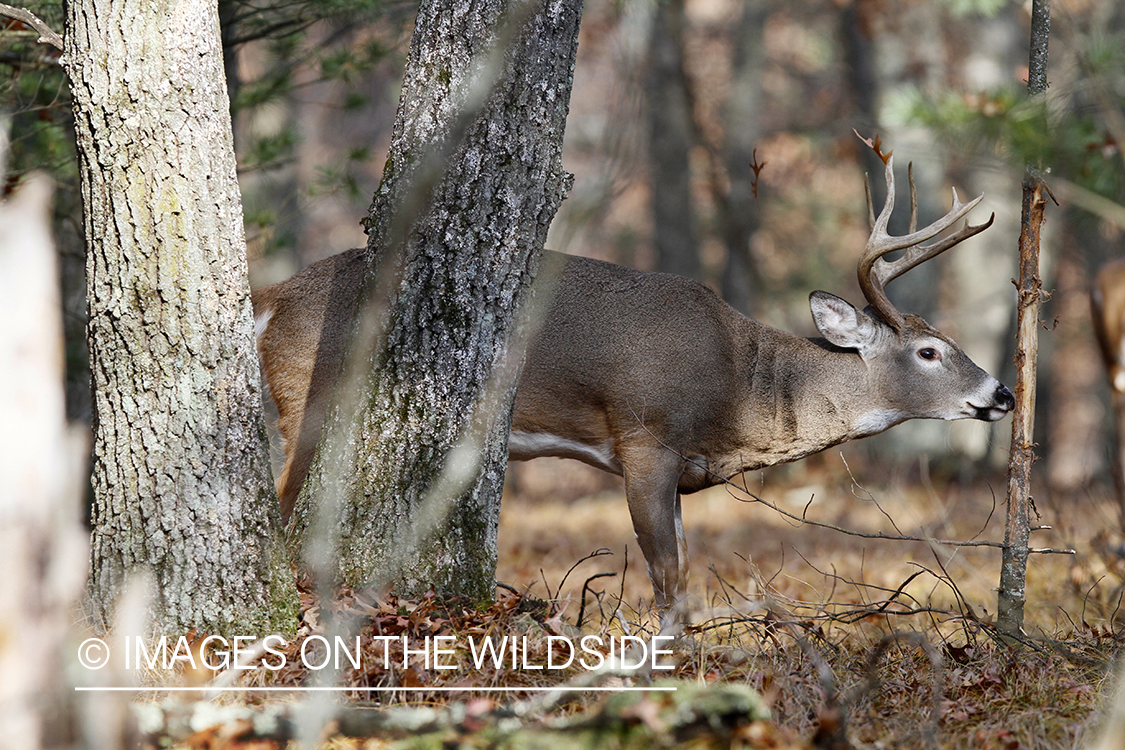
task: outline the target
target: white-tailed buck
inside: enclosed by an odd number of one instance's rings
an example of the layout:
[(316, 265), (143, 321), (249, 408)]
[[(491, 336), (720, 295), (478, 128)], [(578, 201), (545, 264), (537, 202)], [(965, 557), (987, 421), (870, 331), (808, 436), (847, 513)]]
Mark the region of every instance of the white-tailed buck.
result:
[[(704, 285), (680, 276), (643, 272), (589, 259), (547, 253), (543, 271), (554, 275), (555, 294), (528, 352), (516, 394), (509, 450), (514, 461), (551, 456), (574, 458), (624, 477), (628, 506), (660, 608), (667, 609), (686, 593), (687, 561), (679, 498), (749, 470), (791, 461), (851, 439), (871, 435), (911, 418), (1000, 420), (1015, 404), (1008, 389), (972, 362), (953, 341), (916, 316), (900, 314), (884, 294), (885, 283), (992, 224), (969, 226), (930, 245), (922, 245), (959, 221), (981, 198), (961, 205), (954, 190), (952, 211), (930, 226), (900, 238), (886, 231), (895, 196), (890, 159), (886, 164), (888, 194), (859, 263), (859, 280), (871, 308), (861, 312), (844, 300), (819, 290), (809, 295), (813, 319), (823, 338), (804, 339), (770, 328), (736, 312)], [(254, 292), (260, 351), (267, 382), (280, 414), (278, 427), (285, 440), (286, 466), (277, 483), (284, 517), (289, 515), (312, 458), (364, 274), (362, 251), (354, 250), (317, 263), (285, 282)], [(890, 264), (881, 256), (905, 248), (904, 257)]]
[(1114, 414), (1116, 449), (1112, 461), (1112, 471), (1121, 512), (1121, 524), (1125, 528), (1125, 258), (1109, 261), (1098, 271), (1091, 289), (1091, 308), (1093, 324), (1111, 389), (1111, 398)]

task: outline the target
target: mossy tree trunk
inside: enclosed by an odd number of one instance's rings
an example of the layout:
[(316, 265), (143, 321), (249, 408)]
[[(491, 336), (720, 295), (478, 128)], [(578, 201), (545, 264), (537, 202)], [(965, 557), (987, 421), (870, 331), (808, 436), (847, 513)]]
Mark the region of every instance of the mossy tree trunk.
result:
[(581, 10), (581, 0), (509, 3), (498, 0), (426, 0), (419, 9), (390, 154), (368, 218), (368, 293), (320, 447), (295, 512), (295, 530), (304, 541), (304, 559), (328, 580), (392, 586), (400, 595), (419, 596), (430, 588), (483, 601), (492, 598), (495, 583), (496, 533), (514, 386), (521, 353), (509, 343), (526, 324), (523, 309), (552, 217), (569, 189), (570, 177), (562, 170), (561, 155)]
[(139, 570), (151, 573), (156, 589), (151, 625), (170, 635), (195, 627), (210, 633), (295, 626), (296, 596), (270, 475), (250, 306), (242, 218), (215, 0), (101, 2), (77, 0), (67, 5), (65, 61), (73, 95), (87, 242), (88, 334), (94, 392), (94, 493), (91, 592), (96, 610), (107, 620), (127, 579)]

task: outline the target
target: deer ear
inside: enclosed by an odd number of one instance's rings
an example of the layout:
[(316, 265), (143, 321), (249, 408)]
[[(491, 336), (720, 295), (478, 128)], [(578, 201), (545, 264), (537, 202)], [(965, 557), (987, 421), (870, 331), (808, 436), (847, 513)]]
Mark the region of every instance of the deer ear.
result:
[(831, 343), (842, 348), (855, 349), (863, 356), (877, 339), (877, 325), (871, 316), (859, 311), (845, 300), (823, 291), (815, 291), (810, 294), (810, 306), (815, 325), (821, 334)]

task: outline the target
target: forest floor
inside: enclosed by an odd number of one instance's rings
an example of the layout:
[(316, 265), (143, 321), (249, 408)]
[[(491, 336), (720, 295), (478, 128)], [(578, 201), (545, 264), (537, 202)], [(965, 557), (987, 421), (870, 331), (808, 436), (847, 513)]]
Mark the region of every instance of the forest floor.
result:
[[(809, 747), (1086, 748), (1100, 735), (1114, 691), (1125, 561), (1116, 508), (1098, 489), (1060, 503), (1041, 501), (1034, 548), (1073, 548), (1077, 554), (1037, 554), (1029, 562), (1024, 638), (1006, 642), (993, 625), (1000, 557), (998, 548), (937, 542), (1004, 539), (1004, 477), (957, 482), (921, 467), (885, 478), (869, 464), (854, 472), (841, 453), (829, 452), (799, 464), (748, 475), (742, 487), (717, 487), (684, 499), (684, 526), (692, 559), (691, 604), (685, 636), (670, 644), (651, 676), (598, 678), (578, 665), (546, 670), (551, 646), (595, 635), (601, 645), (626, 635), (648, 640), (660, 630), (650, 605), (652, 592), (633, 534), (619, 480), (570, 462), (548, 460), (513, 466), (500, 521), (499, 600), (488, 612), (433, 601), (405, 602), (371, 592), (345, 592), (329, 605), (313, 603), (305, 618), (312, 631), (337, 614), (362, 618), (365, 633), (397, 637), (451, 636), (453, 669), (446, 672), (417, 666), (349, 671), (344, 683), (367, 688), (396, 685), (410, 692), (355, 693), (351, 707), (379, 705), (378, 727), (367, 714), (341, 717), (327, 747), (682, 747), (805, 748)], [(523, 645), (519, 660), (479, 664), (461, 641), (490, 635)], [(206, 731), (181, 740), (192, 748), (277, 747), (261, 735)], [(559, 685), (676, 687), (675, 692), (552, 694), (535, 689)], [(260, 677), (272, 684), (301, 684), (307, 673), (285, 671)], [(922, 542), (856, 536), (811, 521), (873, 534), (919, 537)], [(529, 690), (475, 695), (459, 690), (488, 686)], [(392, 662), (402, 654), (399, 642), (392, 640)]]
[[(827, 702), (837, 701), (850, 740), (860, 746), (894, 747), (1059, 748), (1086, 747), (1093, 742), (1113, 693), (1115, 660), (1120, 649), (1125, 552), (1116, 507), (1104, 491), (1096, 489), (1062, 501), (1038, 500), (1038, 525), (1053, 527), (1032, 533), (1033, 548), (1074, 549), (1076, 554), (1036, 554), (1029, 561), (1023, 643), (1002, 642), (993, 626), (1001, 559), (999, 548), (861, 537), (803, 522), (802, 518), (860, 532), (943, 540), (1004, 540), (1005, 479), (1002, 475), (961, 484), (929, 475), (924, 465), (900, 476), (875, 479), (876, 466), (853, 472), (840, 452), (828, 452), (805, 462), (746, 475), (740, 487), (718, 487), (683, 498), (683, 517), (691, 559), (693, 640), (681, 647), (679, 675), (693, 679), (748, 684), (763, 694), (775, 724), (807, 741), (823, 729)], [(653, 629), (648, 609), (651, 591), (618, 481), (563, 461), (513, 468), (513, 488), (502, 511), (500, 578), (540, 596), (564, 602), (567, 614), (603, 624), (611, 615)], [(550, 494), (569, 484), (578, 495), (552, 503)], [(615, 577), (592, 580), (583, 602), (582, 589), (590, 576), (607, 573)], [(601, 549), (612, 553), (589, 558), (570, 571), (576, 561)], [(941, 721), (934, 727), (932, 707), (936, 701)]]

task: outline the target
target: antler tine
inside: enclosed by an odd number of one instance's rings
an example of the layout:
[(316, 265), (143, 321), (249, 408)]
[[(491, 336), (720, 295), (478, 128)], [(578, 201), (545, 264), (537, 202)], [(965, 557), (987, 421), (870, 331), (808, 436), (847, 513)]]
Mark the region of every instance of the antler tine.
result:
[(884, 283), (880, 274), (873, 272), (876, 261), (880, 261), (882, 255), (900, 248), (894, 247), (886, 230), (894, 201), (893, 155), (885, 160), (885, 180), (888, 187), (884, 205), (877, 219), (872, 214), (872, 204), (869, 181), (865, 179), (871, 232), (859, 261), (857, 270), (858, 280), (862, 291), (869, 304), (881, 318), (897, 330), (901, 328), (904, 322), (902, 316), (889, 301), (883, 289)]
[(873, 230), (875, 225), (875, 217), (873, 209), (873, 203), (870, 183), (869, 174), (865, 173), (864, 178), (865, 195), (868, 214), (869, 230)]
[[(995, 217), (994, 212), (987, 221), (978, 225), (971, 225), (966, 221), (965, 226), (958, 232), (930, 245), (919, 245), (909, 248), (901, 259), (893, 262), (888, 262), (882, 259), (877, 260), (875, 272), (879, 275), (881, 284), (884, 285), (916, 266), (936, 256), (966, 239), (983, 231), (991, 226)], [(965, 213), (979, 202), (979, 198), (971, 203), (964, 206)]]
[[(888, 234), (887, 227), (894, 202), (893, 158), (888, 158), (886, 164), (887, 197), (883, 208), (875, 222), (869, 239), (859, 261), (858, 272), (860, 286), (871, 307), (889, 324), (897, 330), (903, 325), (903, 316), (890, 302), (884, 291), (885, 285), (895, 278), (973, 235), (982, 231), (992, 224), (992, 217), (985, 224), (974, 226), (967, 224), (960, 232), (930, 245), (921, 244), (954, 225), (983, 199), (983, 194), (966, 204), (962, 204), (954, 188), (953, 193), (953, 206), (946, 215), (920, 230), (916, 230), (916, 195), (911, 168), (909, 177), (911, 190), (911, 230), (907, 235), (896, 237)], [(902, 249), (908, 250), (903, 257), (889, 263), (881, 256)]]
[(910, 220), (908, 232), (912, 234), (917, 230), (917, 200), (915, 184), (913, 176), (913, 161), (908, 162), (908, 178), (910, 190)]

